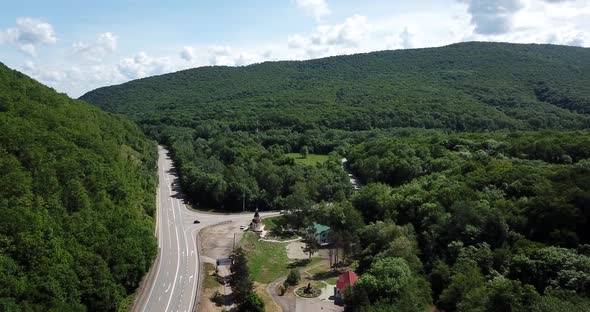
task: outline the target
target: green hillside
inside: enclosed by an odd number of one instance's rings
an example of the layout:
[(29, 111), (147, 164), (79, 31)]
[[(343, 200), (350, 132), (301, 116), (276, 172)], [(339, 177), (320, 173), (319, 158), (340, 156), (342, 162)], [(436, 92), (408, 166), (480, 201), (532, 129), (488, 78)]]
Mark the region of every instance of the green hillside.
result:
[(133, 293), (156, 255), (156, 242), (154, 237), (152, 216), (154, 212), (156, 149), (154, 142), (146, 138), (138, 127), (128, 120), (105, 113), (81, 101), (73, 100), (46, 87), (20, 73), (0, 64), (0, 311), (115, 311), (128, 306), (128, 296)]
[(170, 123), (170, 121), (192, 127), (212, 119), (228, 125), (235, 130), (261, 130), (282, 127), (300, 131), (312, 128), (332, 128), (348, 130), (400, 127), (432, 128), (465, 131), (550, 128), (559, 129), (583, 128), (590, 126), (590, 92), (587, 87), (590, 83), (590, 49), (547, 45), (524, 45), (474, 42), (457, 44), (439, 48), (379, 52), (326, 58), (308, 61), (270, 62), (242, 67), (205, 67), (137, 80), (117, 86), (97, 89), (80, 98), (109, 111), (127, 114), (146, 124)]

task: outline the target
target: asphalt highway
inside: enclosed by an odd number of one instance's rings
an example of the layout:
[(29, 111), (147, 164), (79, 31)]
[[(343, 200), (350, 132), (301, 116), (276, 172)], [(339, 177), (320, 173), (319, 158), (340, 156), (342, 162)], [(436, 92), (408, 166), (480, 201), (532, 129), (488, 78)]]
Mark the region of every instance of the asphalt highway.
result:
[[(157, 200), (156, 235), (158, 239), (158, 257), (140, 290), (132, 311), (194, 311), (196, 307), (196, 297), (199, 278), (199, 252), (197, 248), (197, 235), (199, 230), (205, 227), (223, 222), (239, 222), (245, 224), (253, 217), (253, 213), (241, 214), (217, 214), (200, 212), (188, 209), (184, 202), (181, 194), (175, 169), (166, 149), (159, 146), (158, 172), (159, 182)], [(261, 216), (266, 216), (277, 213), (264, 212)], [(195, 219), (201, 223), (195, 224)]]

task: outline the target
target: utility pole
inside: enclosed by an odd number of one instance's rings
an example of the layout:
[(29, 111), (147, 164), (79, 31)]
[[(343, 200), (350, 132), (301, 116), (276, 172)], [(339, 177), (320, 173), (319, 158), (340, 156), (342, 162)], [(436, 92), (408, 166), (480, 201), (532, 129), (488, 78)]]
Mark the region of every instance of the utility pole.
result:
[(243, 212), (245, 212), (245, 187), (243, 190)]
[(236, 237), (236, 233), (234, 233), (233, 246), (233, 251), (235, 251)]

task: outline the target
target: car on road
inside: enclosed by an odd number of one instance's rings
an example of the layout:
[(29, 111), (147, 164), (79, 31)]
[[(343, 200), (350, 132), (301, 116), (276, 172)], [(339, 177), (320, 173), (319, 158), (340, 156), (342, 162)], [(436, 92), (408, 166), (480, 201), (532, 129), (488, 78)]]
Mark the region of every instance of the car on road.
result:
[(195, 220), (194, 219), (193, 224), (198, 224), (201, 222), (199, 220)]
[(240, 228), (240, 230), (243, 230), (247, 227), (245, 225), (241, 225)]

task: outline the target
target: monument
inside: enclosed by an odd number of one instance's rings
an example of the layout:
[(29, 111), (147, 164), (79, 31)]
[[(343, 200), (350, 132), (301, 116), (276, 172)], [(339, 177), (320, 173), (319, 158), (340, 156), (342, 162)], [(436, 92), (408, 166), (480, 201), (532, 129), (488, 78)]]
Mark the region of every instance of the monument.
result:
[(251, 223), (250, 224), (250, 230), (257, 233), (262, 233), (264, 228), (264, 223), (263, 225), (262, 220), (259, 214), (258, 209), (256, 209), (254, 216)]

